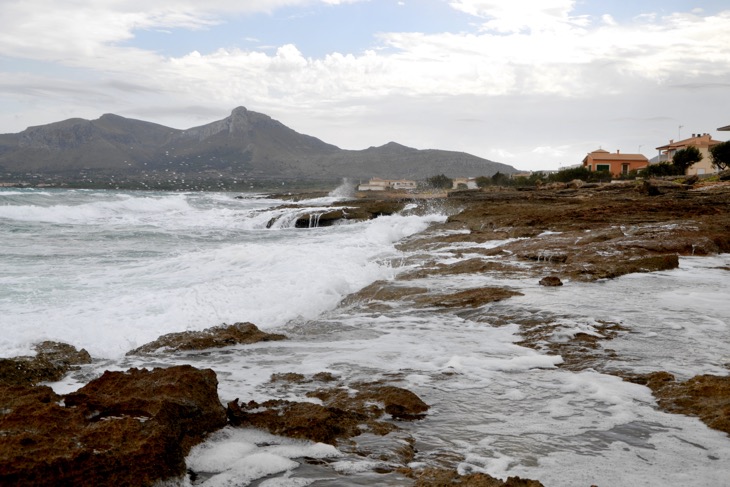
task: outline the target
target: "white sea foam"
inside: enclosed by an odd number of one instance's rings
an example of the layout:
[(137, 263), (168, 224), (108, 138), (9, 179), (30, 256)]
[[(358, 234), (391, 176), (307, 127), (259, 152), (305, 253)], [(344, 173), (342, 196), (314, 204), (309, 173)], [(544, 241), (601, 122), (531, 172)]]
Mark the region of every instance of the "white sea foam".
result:
[(0, 319), (4, 332), (0, 345), (2, 355), (28, 351), (30, 343), (41, 338), (71, 342), (98, 357), (116, 357), (164, 333), (209, 327), (225, 322), (250, 321), (263, 328), (278, 327), (293, 319), (311, 319), (336, 305), (342, 297), (374, 281), (394, 275), (387, 258), (396, 254), (392, 243), (422, 229), (437, 217), (392, 216), (339, 229), (285, 230), (266, 230), (264, 225), (249, 225), (259, 218), (261, 208), (272, 203), (258, 200), (251, 205), (242, 200), (218, 200), (218, 207), (197, 195), (113, 193), (99, 201), (43, 207), (30, 205), (11, 206), (0, 218), (23, 212), (27, 221), (64, 225), (42, 227), (43, 236), (7, 235), (15, 254), (2, 263), (0, 303), (5, 311)]
[[(282, 438), (256, 430), (227, 427), (215, 433), (205, 442), (194, 447), (186, 459), (187, 466), (201, 476), (205, 476), (206, 480), (196, 485), (211, 487), (238, 485), (248, 485), (251, 481), (275, 474), (290, 472), (300, 464), (292, 459), (305, 457), (321, 459), (326, 458), (336, 458), (343, 455), (331, 445)], [(283, 478), (271, 479), (267, 486), (297, 486), (308, 485), (312, 480), (298, 479)]]

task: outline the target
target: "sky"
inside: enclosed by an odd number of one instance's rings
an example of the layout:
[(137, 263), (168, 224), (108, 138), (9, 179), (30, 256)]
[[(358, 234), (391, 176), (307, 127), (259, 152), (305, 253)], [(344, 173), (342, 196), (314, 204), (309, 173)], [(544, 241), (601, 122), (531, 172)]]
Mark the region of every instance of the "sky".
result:
[(721, 0), (208, 0), (0, 0), (0, 133), (16, 133), (30, 127), (76, 117), (94, 120), (107, 112), (184, 129), (223, 119), (238, 105), (268, 115), (293, 129), (346, 149), (364, 149), (393, 141), (415, 148), (463, 151), (524, 170), (552, 170), (579, 164), (588, 152), (598, 149), (656, 156), (658, 146), (699, 133), (709, 133), (718, 140), (730, 140), (730, 133), (715, 130), (730, 123), (730, 1)]

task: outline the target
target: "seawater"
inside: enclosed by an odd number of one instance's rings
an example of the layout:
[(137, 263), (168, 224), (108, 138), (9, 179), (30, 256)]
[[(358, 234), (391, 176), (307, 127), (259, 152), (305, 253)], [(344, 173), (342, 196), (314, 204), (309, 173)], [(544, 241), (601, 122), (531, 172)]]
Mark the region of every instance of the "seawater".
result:
[[(474, 275), (429, 278), (408, 282), (438, 293), (489, 285), (509, 286), (524, 295), (486, 306), (471, 315), (388, 302), (379, 308), (337, 306), (343, 297), (375, 281), (393, 279), (414, 261), (395, 244), (447, 218), (437, 211), (429, 215), (404, 214), (324, 228), (293, 229), (295, 218), (337, 200), (337, 196), (305, 202), (307, 210), (288, 207), (289, 202), (253, 195), (75, 190), (0, 190), (0, 357), (31, 354), (33, 343), (43, 340), (62, 341), (90, 351), (96, 362), (53, 386), (61, 394), (73, 391), (103, 371), (188, 363), (217, 370), (221, 401), (278, 398), (307, 401), (293, 388), (286, 397), (269, 385), (271, 374), (296, 371), (307, 375), (328, 370), (345, 381), (390, 379), (413, 391), (433, 407), (425, 420), (401, 425), (417, 440), (414, 467), (452, 462), (463, 473), (482, 471), (501, 478), (517, 475), (541, 480), (546, 486), (607, 485), (727, 485), (730, 474), (730, 438), (707, 428), (698, 419), (659, 412), (649, 389), (591, 370), (574, 373), (557, 367), (562, 359), (519, 346), (518, 324), (491, 326), (490, 317), (531, 315), (556, 325), (556, 337), (592, 332), (598, 320), (618, 322), (631, 331), (606, 345), (618, 352), (617, 368), (638, 372), (666, 370), (683, 379), (702, 373), (728, 375), (730, 344), (730, 256), (682, 258), (677, 270), (633, 275), (598, 283), (567, 283), (561, 288), (542, 288), (533, 280)], [(379, 459), (355, 456), (326, 445), (275, 437), (255, 430), (226, 428), (192, 451), (187, 464), (205, 474), (202, 485), (302, 486), (307, 485), (409, 485), (404, 477), (378, 475)], [(290, 340), (173, 356), (127, 357), (123, 354), (166, 333), (202, 328), (247, 320), (263, 329), (285, 333)], [(299, 460), (304, 457), (326, 459), (327, 467), (315, 468)], [(454, 262), (454, 253), (436, 253), (425, 258)]]

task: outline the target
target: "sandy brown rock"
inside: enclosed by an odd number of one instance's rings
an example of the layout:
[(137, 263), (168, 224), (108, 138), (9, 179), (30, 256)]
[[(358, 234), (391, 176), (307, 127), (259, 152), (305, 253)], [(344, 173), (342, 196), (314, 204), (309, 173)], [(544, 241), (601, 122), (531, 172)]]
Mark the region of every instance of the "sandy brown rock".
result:
[(563, 286), (563, 283), (558, 276), (547, 276), (543, 278), (539, 281), (540, 285), (548, 287), (556, 287)]
[(659, 407), (668, 412), (689, 415), (698, 417), (709, 427), (730, 434), (730, 376), (698, 375), (684, 382), (677, 381), (673, 375), (666, 372), (656, 372), (650, 374), (628, 376), (624, 377), (634, 383), (645, 385), (651, 389), (658, 401)]
[(628, 333), (628, 329), (617, 323), (609, 322), (599, 322), (592, 325), (590, 332), (576, 332), (568, 339), (559, 333), (562, 327), (559, 320), (551, 322), (545, 322), (538, 320), (513, 318), (509, 320), (520, 325), (520, 335), (524, 338), (516, 344), (538, 350), (551, 355), (560, 355), (564, 361), (557, 367), (576, 371), (590, 368), (600, 370), (604, 368), (608, 360), (616, 356), (615, 350), (604, 347), (605, 343), (623, 334)]
[(167, 369), (142, 370), (132, 369), (127, 372), (107, 372), (75, 393), (64, 396), (57, 395), (48, 387), (7, 387), (0, 390), (0, 430), (4, 433), (0, 445), (0, 485), (29, 486), (111, 486), (126, 485), (149, 486), (160, 480), (180, 477), (185, 474), (185, 456), (191, 446), (202, 439), (204, 435), (227, 424), (225, 412), (218, 398), (216, 374), (211, 370), (199, 370), (189, 366), (180, 366)]
[(79, 365), (91, 363), (91, 357), (85, 349), (79, 350), (70, 345), (57, 342), (46, 341), (35, 345), (36, 355), (31, 357), (0, 358), (0, 385), (33, 385), (43, 382), (51, 382), (60, 380), (71, 370)]
[[(306, 395), (320, 400), (323, 404), (277, 400), (272, 400), (261, 403), (254, 401), (242, 404), (236, 399), (228, 404), (227, 414), (231, 424), (237, 426), (251, 426), (261, 428), (275, 434), (333, 444), (341, 440), (358, 436), (367, 431), (376, 435), (387, 435), (398, 428), (392, 423), (383, 421), (382, 417), (386, 414), (397, 420), (409, 420), (422, 419), (429, 408), (417, 395), (403, 388), (381, 384), (355, 384), (345, 389), (338, 387), (310, 391)], [(349, 390), (355, 388), (358, 392), (350, 394)]]
[(306, 402), (296, 402), (280, 400), (272, 400), (259, 403), (252, 401), (240, 405), (237, 399), (228, 403), (227, 413), (230, 423), (235, 426), (251, 426), (267, 430), (273, 434), (333, 444), (339, 439), (357, 436), (363, 432), (360, 425), (368, 419), (366, 415), (355, 411), (349, 411)]
[(267, 333), (260, 330), (252, 323), (243, 323), (239, 322), (231, 325), (223, 325), (206, 329), (201, 331), (191, 331), (167, 334), (162, 336), (156, 340), (130, 351), (127, 355), (151, 354), (162, 351), (170, 352), (192, 350), (201, 350), (213, 348), (220, 348), (240, 344), (250, 344), (265, 341), (275, 341), (287, 339), (284, 335)]
[(416, 303), (421, 306), (434, 306), (448, 308), (475, 308), (489, 303), (503, 300), (515, 296), (523, 294), (509, 289), (493, 287), (483, 287), (485, 288), (470, 289), (449, 294), (443, 295), (435, 295), (421, 296), (416, 299)]
[(393, 301), (411, 297), (417, 295), (427, 293), (427, 288), (421, 287), (411, 287), (399, 285), (394, 282), (382, 281), (376, 281), (357, 292), (349, 295), (340, 304), (344, 306), (362, 302), (377, 301)]
[(460, 475), (455, 470), (451, 470), (432, 468), (416, 473), (410, 474), (415, 480), (413, 487), (448, 487), (452, 486), (471, 487), (543, 487), (542, 483), (536, 480), (522, 479), (518, 476), (510, 477), (505, 481), (496, 478), (484, 473), (474, 473), (466, 475)]

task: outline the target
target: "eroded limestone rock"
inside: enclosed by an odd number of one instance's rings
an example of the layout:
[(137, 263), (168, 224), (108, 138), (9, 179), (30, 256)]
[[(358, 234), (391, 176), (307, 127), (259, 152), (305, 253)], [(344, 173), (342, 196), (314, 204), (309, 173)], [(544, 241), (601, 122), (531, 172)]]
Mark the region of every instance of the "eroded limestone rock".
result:
[(201, 350), (213, 348), (219, 348), (241, 344), (250, 344), (265, 341), (275, 341), (287, 339), (285, 335), (265, 333), (251, 323), (243, 323), (239, 322), (231, 325), (223, 325), (210, 328), (200, 331), (190, 331), (167, 334), (162, 336), (156, 340), (130, 351), (126, 355), (135, 355), (150, 354), (162, 351), (170, 352), (192, 350)]
[(46, 341), (35, 345), (36, 355), (10, 358), (0, 358), (0, 385), (11, 385), (28, 386), (37, 384), (41, 382), (51, 382), (60, 380), (71, 370), (79, 365), (91, 363), (92, 359), (85, 349), (78, 350), (74, 347), (64, 343)]
[(673, 375), (667, 372), (655, 372), (650, 374), (629, 376), (625, 377), (629, 381), (648, 386), (658, 400), (659, 407), (668, 412), (699, 417), (709, 427), (730, 434), (730, 376), (700, 375), (683, 382), (677, 381)]
[(46, 386), (26, 387), (17, 386), (0, 388), (0, 429), (3, 433), (0, 443), (0, 485), (29, 486), (72, 485), (76, 486), (127, 485), (149, 486), (160, 480), (182, 477), (185, 473), (185, 456), (191, 447), (208, 433), (226, 425), (225, 410), (218, 399), (216, 374), (211, 370), (198, 370), (188, 365), (165, 369), (143, 370), (131, 369), (126, 372), (106, 372), (73, 394), (59, 396)]

